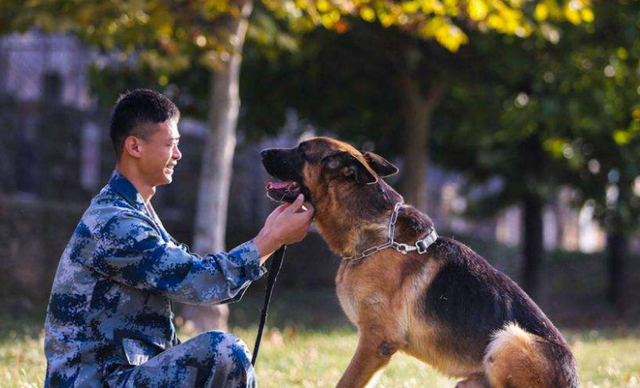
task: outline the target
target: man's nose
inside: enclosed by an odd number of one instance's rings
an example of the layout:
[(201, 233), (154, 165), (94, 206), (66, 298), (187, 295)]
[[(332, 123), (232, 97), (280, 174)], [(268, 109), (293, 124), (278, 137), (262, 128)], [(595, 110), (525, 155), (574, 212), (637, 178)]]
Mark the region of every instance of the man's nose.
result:
[(174, 150), (173, 158), (176, 160), (180, 160), (182, 158), (182, 154), (178, 147), (176, 146)]

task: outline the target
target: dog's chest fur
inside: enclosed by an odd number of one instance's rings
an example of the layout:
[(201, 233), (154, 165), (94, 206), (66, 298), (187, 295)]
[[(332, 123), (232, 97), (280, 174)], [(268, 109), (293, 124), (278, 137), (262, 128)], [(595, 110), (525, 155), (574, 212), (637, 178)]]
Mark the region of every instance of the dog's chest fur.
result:
[[(443, 331), (425, 314), (420, 299), (440, 269), (441, 262), (430, 259), (426, 256), (396, 254), (391, 251), (370, 257), (359, 263), (342, 262), (336, 278), (337, 292), (341, 307), (351, 322), (359, 328), (363, 324), (371, 326), (373, 320), (387, 328), (392, 328), (396, 336), (404, 345), (398, 348), (450, 375), (461, 376), (477, 372), (480, 365), (466, 360), (460, 360), (453, 352), (438, 345), (443, 339)], [(384, 265), (384, 260), (390, 260), (393, 265)]]
[(355, 264), (342, 262), (336, 278), (336, 290), (341, 307), (351, 322), (357, 326), (361, 302), (364, 298), (357, 281), (358, 276), (357, 269), (349, 268), (349, 267)]
[[(383, 311), (391, 306), (391, 299), (394, 291), (388, 286), (391, 277), (393, 277), (393, 270), (381, 277), (383, 269), (380, 265), (371, 265), (375, 263), (363, 261), (365, 262), (342, 262), (336, 278), (337, 293), (342, 308), (347, 316), (354, 325), (358, 325), (359, 319), (364, 310), (368, 313), (378, 310)], [(373, 257), (370, 259), (374, 260), (377, 258)]]
[(354, 294), (354, 290), (350, 288), (348, 283), (337, 283), (337, 293), (341, 307), (351, 322), (355, 325), (357, 325), (359, 313), (359, 307), (357, 301), (358, 300), (357, 295)]

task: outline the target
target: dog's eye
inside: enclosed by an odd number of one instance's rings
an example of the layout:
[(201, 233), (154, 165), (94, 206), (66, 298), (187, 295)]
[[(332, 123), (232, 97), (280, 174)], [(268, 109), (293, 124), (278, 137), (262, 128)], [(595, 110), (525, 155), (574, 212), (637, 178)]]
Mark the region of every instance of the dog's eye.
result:
[(302, 159), (307, 160), (307, 156), (303, 148), (302, 147), (298, 147), (297, 152), (300, 156)]

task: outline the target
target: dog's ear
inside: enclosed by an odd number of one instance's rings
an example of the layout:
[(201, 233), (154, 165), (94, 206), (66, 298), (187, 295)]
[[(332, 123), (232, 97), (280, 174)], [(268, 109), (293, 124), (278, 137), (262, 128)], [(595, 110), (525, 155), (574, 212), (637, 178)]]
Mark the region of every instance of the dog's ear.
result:
[(394, 165), (382, 157), (372, 152), (365, 152), (363, 155), (366, 160), (371, 168), (381, 177), (386, 177), (394, 175), (400, 170)]
[(341, 153), (330, 155), (324, 158), (322, 162), (326, 171), (334, 174), (339, 173), (347, 177), (353, 176), (358, 183), (370, 184), (374, 184), (378, 182), (378, 177), (374, 170), (369, 165), (363, 157), (357, 157), (348, 152), (341, 152)]

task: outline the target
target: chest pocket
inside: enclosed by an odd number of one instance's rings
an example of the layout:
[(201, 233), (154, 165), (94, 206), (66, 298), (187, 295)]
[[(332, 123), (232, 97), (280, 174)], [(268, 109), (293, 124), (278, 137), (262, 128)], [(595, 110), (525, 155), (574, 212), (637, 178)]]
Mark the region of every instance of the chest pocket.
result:
[(159, 347), (136, 339), (124, 338), (122, 341), (123, 350), (128, 364), (136, 366), (143, 364), (158, 354), (162, 351)]

